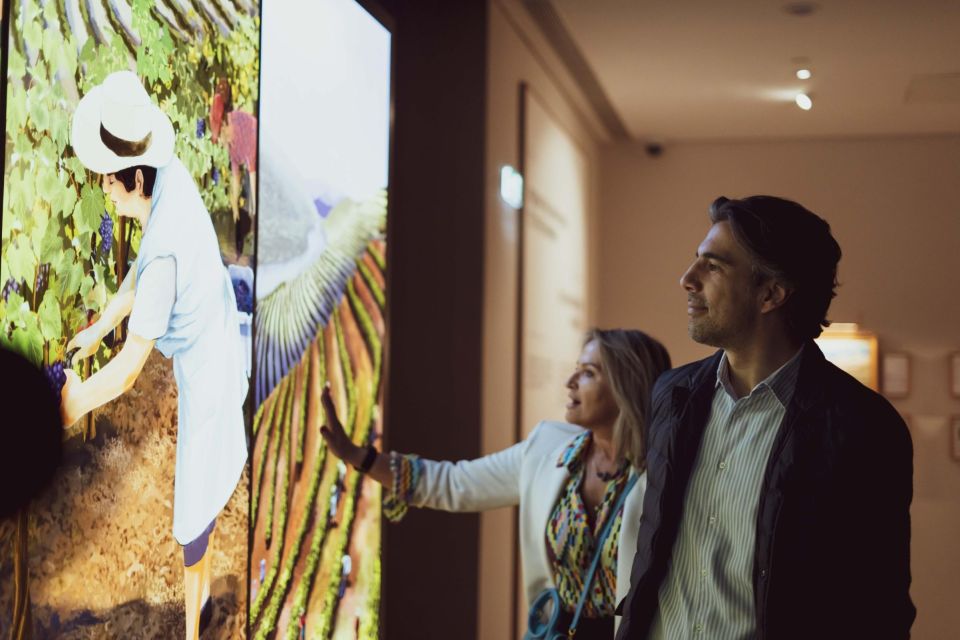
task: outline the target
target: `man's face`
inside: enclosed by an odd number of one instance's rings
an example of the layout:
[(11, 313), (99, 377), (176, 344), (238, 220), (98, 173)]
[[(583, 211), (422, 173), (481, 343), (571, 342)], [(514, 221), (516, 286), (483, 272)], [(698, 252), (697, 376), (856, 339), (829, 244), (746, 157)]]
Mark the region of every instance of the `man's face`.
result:
[(728, 222), (723, 220), (713, 225), (698, 249), (695, 260), (681, 278), (680, 283), (687, 293), (688, 332), (693, 340), (700, 343), (721, 348), (735, 348), (749, 340), (761, 315), (759, 288), (754, 279), (750, 255), (736, 240)]

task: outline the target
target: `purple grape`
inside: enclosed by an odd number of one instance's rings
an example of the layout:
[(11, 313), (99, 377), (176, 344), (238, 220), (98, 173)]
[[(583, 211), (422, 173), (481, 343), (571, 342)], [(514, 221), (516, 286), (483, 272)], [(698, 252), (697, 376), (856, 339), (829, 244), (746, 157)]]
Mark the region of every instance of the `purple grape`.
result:
[(2, 299), (6, 302), (11, 292), (20, 293), (20, 284), (10, 277), (4, 285), (2, 291)]
[(101, 250), (103, 254), (109, 254), (112, 245), (113, 235), (113, 221), (111, 216), (110, 216), (105, 209), (101, 222), (99, 230), (102, 239)]
[(218, 184), (219, 183), (220, 173), (218, 168), (214, 167), (212, 171), (212, 177), (214, 184)]
[(45, 292), (49, 277), (50, 263), (43, 263), (39, 265), (34, 285), (34, 291), (38, 300), (42, 300), (43, 296)]
[(50, 365), (44, 366), (43, 371), (51, 390), (58, 399), (60, 397), (62, 388), (66, 382), (66, 378), (63, 361), (57, 361)]
[(205, 133), (205, 122), (202, 118), (197, 120), (196, 129), (196, 135), (198, 139), (203, 138)]

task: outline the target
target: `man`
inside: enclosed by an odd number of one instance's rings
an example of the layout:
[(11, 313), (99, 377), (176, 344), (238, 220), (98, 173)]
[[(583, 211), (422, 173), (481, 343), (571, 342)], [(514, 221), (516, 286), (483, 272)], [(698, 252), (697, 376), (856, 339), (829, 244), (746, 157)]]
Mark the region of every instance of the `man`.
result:
[(796, 203), (764, 195), (738, 200), (717, 199), (710, 208), (711, 228), (681, 282), (688, 299), (689, 333), (695, 341), (721, 349), (712, 357), (665, 373), (655, 385), (648, 451), (648, 482), (629, 592), (617, 611), (623, 615), (617, 640), (695, 638), (715, 640), (907, 638), (916, 612), (909, 596), (909, 507), (912, 495), (912, 443), (904, 422), (888, 402), (824, 359), (813, 339), (820, 335), (836, 285), (836, 269), (841, 253), (825, 221)]

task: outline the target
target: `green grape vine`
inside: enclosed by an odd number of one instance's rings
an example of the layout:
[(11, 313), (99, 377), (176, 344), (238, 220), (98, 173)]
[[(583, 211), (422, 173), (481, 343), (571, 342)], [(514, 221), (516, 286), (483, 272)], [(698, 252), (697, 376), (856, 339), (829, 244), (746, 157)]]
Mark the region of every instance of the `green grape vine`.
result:
[[(207, 127), (196, 124), (207, 117), (217, 79), (226, 78), (231, 86), (236, 107), (256, 114), (259, 67), (259, 20), (255, 3), (230, 4), (230, 12), (217, 4), (217, 21), (205, 14), (202, 20), (192, 11), (181, 14), (179, 5), (160, 7), (157, 0), (132, 0), (128, 26), (113, 15), (103, 24), (80, 2), (81, 16), (69, 19), (66, 0), (19, 0), (11, 4), (6, 89), (7, 119), (4, 151), (2, 253), (0, 260), (0, 284), (15, 283), (0, 300), (0, 345), (21, 352), (37, 365), (63, 360), (66, 342), (100, 312), (119, 285), (121, 251), (120, 224), (113, 224), (111, 241), (99, 237), (104, 211), (116, 220), (117, 214), (101, 189), (98, 176), (86, 170), (70, 148), (70, 123), (79, 98), (116, 70), (133, 69), (172, 122), (177, 133), (175, 153), (196, 179), (208, 211), (219, 212), (229, 209), (229, 184), (214, 175), (229, 175), (229, 155), (225, 146), (214, 142)], [(109, 349), (102, 346), (93, 363), (94, 371), (110, 357)], [(127, 255), (134, 256), (139, 246), (139, 229), (132, 232)]]

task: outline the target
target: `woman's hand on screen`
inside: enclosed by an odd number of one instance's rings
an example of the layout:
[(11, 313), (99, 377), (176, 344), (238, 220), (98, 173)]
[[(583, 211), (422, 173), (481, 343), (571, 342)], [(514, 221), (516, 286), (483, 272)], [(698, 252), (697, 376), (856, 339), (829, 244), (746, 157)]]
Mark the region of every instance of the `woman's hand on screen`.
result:
[(329, 385), (326, 385), (322, 392), (321, 399), (325, 415), (325, 423), (320, 428), (320, 432), (330, 450), (335, 456), (356, 467), (362, 462), (363, 451), (352, 442), (346, 433), (339, 419), (332, 399)]

